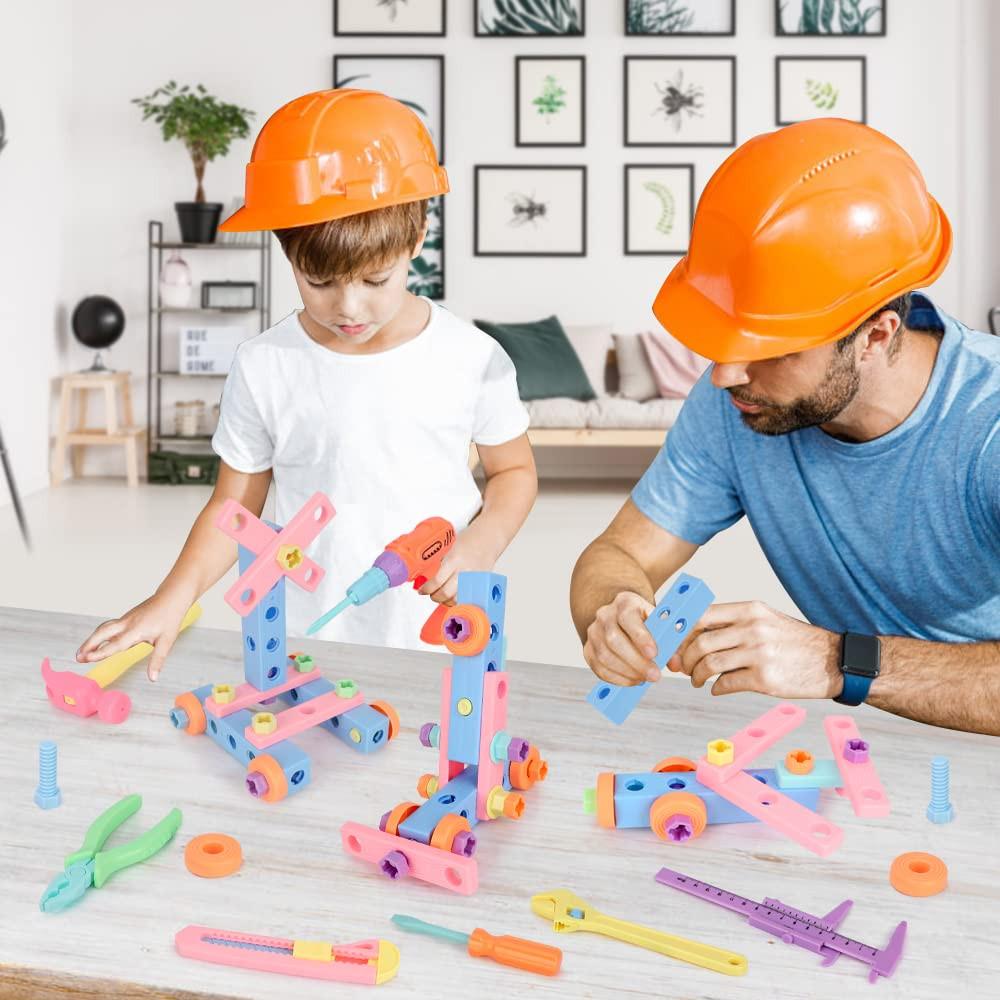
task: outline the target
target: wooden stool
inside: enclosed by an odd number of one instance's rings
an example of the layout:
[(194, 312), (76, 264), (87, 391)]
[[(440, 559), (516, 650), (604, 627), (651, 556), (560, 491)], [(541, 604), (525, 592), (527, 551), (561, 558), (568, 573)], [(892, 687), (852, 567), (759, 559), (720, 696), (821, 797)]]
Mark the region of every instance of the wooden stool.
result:
[[(105, 374), (82, 372), (62, 376), (58, 426), (51, 463), (50, 476), (52, 486), (57, 486), (63, 481), (67, 451), (72, 448), (72, 465), (74, 477), (82, 477), (84, 448), (89, 445), (123, 445), (125, 449), (127, 480), (130, 488), (138, 485), (138, 442), (144, 435), (144, 429), (134, 426), (129, 372), (116, 372)], [(105, 398), (105, 427), (99, 428), (86, 427), (89, 395), (90, 391), (103, 391)], [(77, 426), (71, 429), (69, 425), (74, 391), (77, 392)], [(118, 418), (116, 390), (121, 394), (122, 423)]]

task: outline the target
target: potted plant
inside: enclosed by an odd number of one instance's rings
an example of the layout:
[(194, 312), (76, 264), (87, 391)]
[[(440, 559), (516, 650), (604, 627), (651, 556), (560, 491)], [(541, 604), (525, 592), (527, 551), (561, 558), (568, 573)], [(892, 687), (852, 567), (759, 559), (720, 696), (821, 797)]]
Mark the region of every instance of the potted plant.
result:
[(202, 181), (207, 163), (227, 153), (233, 140), (247, 138), (250, 133), (250, 119), (254, 117), (254, 112), (236, 105), (218, 101), (200, 84), (193, 90), (186, 85), (178, 88), (174, 80), (145, 97), (132, 99), (143, 111), (143, 121), (152, 118), (161, 128), (164, 142), (177, 138), (184, 143), (191, 158), (197, 182), (194, 202), (175, 202), (182, 243), (210, 243), (214, 241), (223, 205), (218, 202), (206, 202)]

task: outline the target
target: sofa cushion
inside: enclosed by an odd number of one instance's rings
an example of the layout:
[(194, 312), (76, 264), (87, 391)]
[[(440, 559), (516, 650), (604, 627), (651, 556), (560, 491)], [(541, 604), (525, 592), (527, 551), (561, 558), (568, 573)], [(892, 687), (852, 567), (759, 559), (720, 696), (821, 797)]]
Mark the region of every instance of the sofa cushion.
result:
[(618, 397), (606, 397), (588, 404), (587, 426), (594, 428), (633, 429), (664, 429), (673, 426), (684, 400), (658, 398), (644, 402)]
[(598, 397), (607, 395), (606, 372), (609, 352), (614, 348), (611, 324), (599, 324), (579, 325), (573, 324), (564, 327), (568, 340), (580, 360), (589, 381)]
[(614, 340), (619, 378), (619, 390), (622, 397), (641, 402), (659, 397), (660, 392), (640, 334), (614, 334)]
[(578, 400), (593, 400), (596, 394), (580, 361), (558, 319), (554, 316), (531, 323), (499, 323), (475, 319), (474, 324), (499, 342), (514, 363), (520, 398), (525, 401), (560, 396)]

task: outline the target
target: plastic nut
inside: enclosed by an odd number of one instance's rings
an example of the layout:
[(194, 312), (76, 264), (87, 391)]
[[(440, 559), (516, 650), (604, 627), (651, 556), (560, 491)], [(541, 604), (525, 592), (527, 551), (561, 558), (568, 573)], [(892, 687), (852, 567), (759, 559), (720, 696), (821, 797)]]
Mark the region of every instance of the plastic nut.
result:
[(279, 565), (287, 571), (293, 570), (301, 564), (304, 558), (301, 550), (298, 546), (290, 545), (283, 545), (279, 547), (276, 558)]
[(855, 738), (846, 740), (843, 749), (843, 756), (846, 761), (853, 763), (862, 763), (869, 760), (869, 744), (864, 740)]
[(707, 746), (707, 759), (709, 763), (716, 765), (724, 765), (732, 763), (734, 756), (734, 749), (733, 745), (729, 740), (719, 739), (710, 742)]
[(220, 684), (213, 687), (212, 696), (216, 704), (220, 705), (232, 702), (234, 698), (234, 690), (230, 684)]
[(335, 682), (335, 690), (339, 697), (344, 698), (351, 698), (357, 693), (358, 688), (354, 681), (350, 679), (341, 679)]
[(423, 774), (419, 780), (417, 786), (418, 794), (424, 798), (428, 798), (436, 793), (438, 789), (438, 780), (436, 775), (432, 774)]
[(314, 661), (312, 657), (306, 654), (298, 654), (293, 657), (293, 660), (296, 670), (300, 672), (311, 672), (314, 668)]
[(252, 721), (252, 727), (255, 733), (259, 735), (271, 735), (277, 728), (277, 722), (276, 718), (272, 713), (266, 712), (261, 712), (254, 715)]
[(814, 767), (814, 758), (808, 751), (801, 749), (796, 749), (788, 752), (784, 762), (786, 770), (791, 774), (804, 775), (811, 773)]

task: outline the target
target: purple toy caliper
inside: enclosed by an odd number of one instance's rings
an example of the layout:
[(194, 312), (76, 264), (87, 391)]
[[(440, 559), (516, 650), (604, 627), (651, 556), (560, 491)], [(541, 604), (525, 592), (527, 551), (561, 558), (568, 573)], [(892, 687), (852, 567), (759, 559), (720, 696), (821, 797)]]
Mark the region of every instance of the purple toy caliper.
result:
[(773, 898), (767, 898), (760, 904), (694, 879), (673, 870), (662, 868), (655, 877), (657, 882), (701, 898), (746, 916), (750, 925), (774, 935), (786, 943), (803, 947), (820, 955), (824, 967), (831, 965), (842, 955), (858, 960), (869, 966), (868, 982), (875, 983), (879, 976), (890, 977), (901, 959), (907, 926), (905, 921), (898, 924), (884, 949), (878, 950), (835, 932), (854, 902), (846, 899), (825, 916), (817, 917), (790, 907)]

